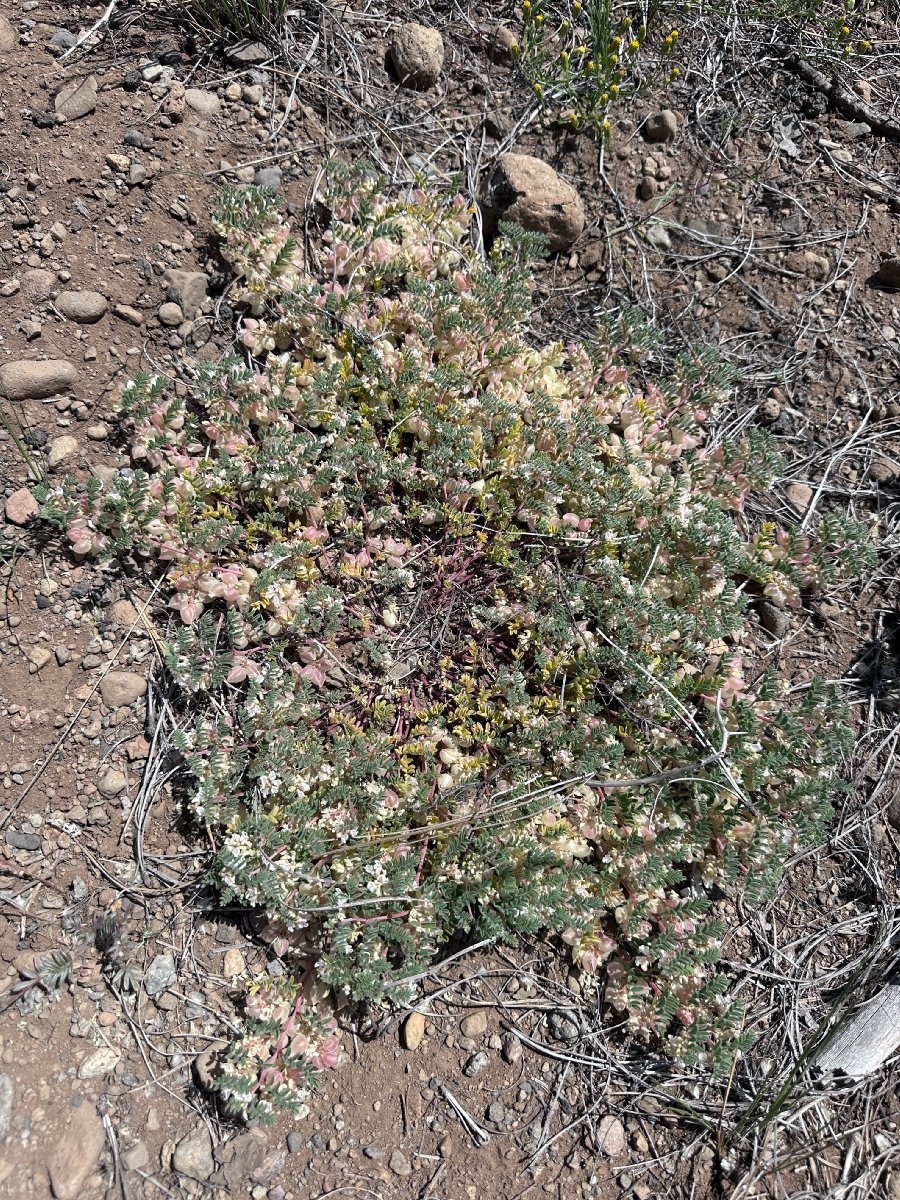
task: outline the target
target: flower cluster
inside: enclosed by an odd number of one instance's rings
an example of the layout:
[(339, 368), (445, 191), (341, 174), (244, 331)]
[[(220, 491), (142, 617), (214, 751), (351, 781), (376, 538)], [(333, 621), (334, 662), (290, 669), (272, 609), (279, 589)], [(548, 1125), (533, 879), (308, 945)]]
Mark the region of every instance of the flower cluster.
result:
[[(425, 966), (451, 935), (505, 938), (546, 929), (563, 937), (585, 978), (642, 1034), (668, 1036), (683, 1058), (720, 1060), (740, 1045), (740, 1015), (713, 966), (724, 928), (710, 914), (713, 887), (756, 900), (774, 881), (781, 862), (820, 822), (844, 737), (833, 698), (813, 687), (789, 705), (783, 685), (748, 668), (744, 611), (750, 593), (793, 604), (804, 586), (839, 569), (853, 549), (854, 532), (829, 527), (823, 553), (805, 537), (750, 524), (743, 502), (774, 466), (765, 440), (713, 441), (706, 432), (727, 380), (709, 354), (684, 358), (665, 380), (638, 382), (623, 365), (631, 346), (602, 331), (593, 343), (534, 345), (529, 336), (531, 238), (507, 228), (486, 263), (469, 245), (467, 202), (419, 190), (395, 199), (367, 173), (332, 163), (318, 204), (327, 221), (307, 246), (293, 236), (273, 194), (255, 188), (224, 191), (214, 217), (246, 314), (241, 335), (246, 357), (207, 368), (198, 397), (182, 401), (157, 377), (138, 378), (124, 395), (138, 469), (122, 472), (107, 491), (61, 486), (47, 505), (67, 522), (76, 552), (151, 555), (165, 570), (179, 624), (168, 659), (193, 713), (180, 743), (194, 781), (193, 812), (219, 834), (218, 879), (227, 897), (262, 910), (280, 952), (315, 964), (316, 980), (355, 999), (384, 997)], [(285, 1046), (313, 1065), (331, 1053), (305, 1029), (303, 1045), (264, 1033), (245, 1061), (264, 1069), (267, 1089), (295, 1086)], [(291, 1004), (273, 982), (257, 1004)], [(249, 1082), (229, 1094), (245, 1106), (259, 1092)]]
[(228, 1110), (265, 1123), (281, 1111), (288, 1111), (299, 1117), (307, 1114), (306, 1102), (316, 1073), (339, 1066), (340, 1052), (336, 1021), (323, 1015), (328, 996), (315, 994), (317, 986), (307, 978), (299, 981), (286, 975), (252, 984), (245, 1002), (246, 1025), (242, 1036), (229, 1050), (220, 1065), (217, 1084)]

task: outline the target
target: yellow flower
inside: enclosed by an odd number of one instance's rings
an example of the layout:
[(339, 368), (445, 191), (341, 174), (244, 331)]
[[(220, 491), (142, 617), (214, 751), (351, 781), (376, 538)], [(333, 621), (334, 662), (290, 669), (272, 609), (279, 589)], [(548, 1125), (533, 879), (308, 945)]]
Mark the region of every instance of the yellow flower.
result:
[(564, 68), (568, 66), (569, 60), (569, 54), (565, 49), (560, 54), (560, 60)]
[(670, 74), (670, 79), (674, 79), (678, 77), (681, 73), (679, 68), (676, 66), (671, 69)]
[(593, 60), (589, 60), (587, 64), (585, 69), (588, 74), (594, 74), (596, 71), (596, 65)]
[(587, 51), (586, 45), (582, 44), (576, 47), (576, 53), (580, 55), (584, 55)]
[(582, 5), (579, 0), (575, 0), (572, 6), (572, 11), (575, 16), (577, 16), (581, 13), (582, 9)]
[(527, 15), (530, 11), (532, 6), (531, 4), (531, 0), (523, 0), (522, 8), (523, 12)]
[(867, 40), (864, 40), (858, 43), (858, 52), (862, 54), (868, 52), (871, 48), (871, 42)]
[(534, 90), (536, 95), (540, 98), (542, 98), (544, 90), (542, 84), (538, 82), (534, 84)]
[(609, 56), (609, 62), (611, 66), (616, 66), (619, 61), (619, 57), (616, 53)]
[(640, 47), (639, 41), (634, 37), (629, 44), (629, 48), (632, 52), (637, 51)]
[(846, 38), (850, 37), (851, 31), (848, 25), (844, 25), (841, 29), (841, 35)]
[(537, 14), (535, 18), (535, 23), (538, 25), (542, 24), (544, 19), (543, 14)]
[(621, 45), (623, 39), (617, 35), (612, 38), (612, 45), (618, 49)]
[(610, 96), (614, 98), (618, 96), (620, 90), (618, 85), (614, 83), (610, 86), (609, 91)]

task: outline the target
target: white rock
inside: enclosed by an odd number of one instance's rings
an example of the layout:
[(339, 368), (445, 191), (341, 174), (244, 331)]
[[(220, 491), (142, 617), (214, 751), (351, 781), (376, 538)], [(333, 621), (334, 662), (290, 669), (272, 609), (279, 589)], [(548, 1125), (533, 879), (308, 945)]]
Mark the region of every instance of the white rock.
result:
[(173, 269), (169, 269), (164, 274), (164, 278), (169, 287), (178, 295), (183, 310), (188, 319), (192, 320), (207, 298), (209, 283), (209, 278), (204, 272)]
[(104, 1046), (88, 1056), (79, 1066), (77, 1073), (79, 1079), (84, 1080), (99, 1079), (114, 1071), (120, 1060), (120, 1054), (114, 1049)]

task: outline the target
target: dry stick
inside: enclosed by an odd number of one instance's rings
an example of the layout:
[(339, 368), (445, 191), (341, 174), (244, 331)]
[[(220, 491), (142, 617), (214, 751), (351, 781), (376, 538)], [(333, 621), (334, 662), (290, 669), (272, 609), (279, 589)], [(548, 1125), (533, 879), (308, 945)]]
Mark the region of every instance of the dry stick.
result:
[(884, 136), (900, 140), (900, 122), (876, 110), (851, 91), (845, 88), (836, 75), (829, 78), (786, 46), (777, 44), (773, 49), (787, 69), (813, 88), (823, 93), (839, 111), (846, 115), (869, 125), (873, 131)]
[(65, 59), (84, 44), (100, 27), (108, 23), (119, 0), (111, 0), (104, 12), (95, 24), (80, 37), (74, 46), (73, 46), (60, 56), (60, 61)]
[(164, 581), (164, 576), (157, 583), (153, 591), (91, 689), (89, 694), (82, 703), (35, 774), (0, 822), (0, 831), (4, 828), (34, 787), (74, 727), (88, 703), (90, 702), (100, 685), (115, 663), (137, 626), (142, 620), (156, 594)]

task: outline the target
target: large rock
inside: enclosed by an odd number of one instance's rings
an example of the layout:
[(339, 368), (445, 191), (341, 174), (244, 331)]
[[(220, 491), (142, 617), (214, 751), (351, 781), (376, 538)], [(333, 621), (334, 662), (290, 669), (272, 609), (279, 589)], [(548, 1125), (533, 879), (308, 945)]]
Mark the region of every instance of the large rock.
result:
[(421, 90), (427, 90), (436, 84), (440, 76), (444, 61), (444, 48), (442, 38), (438, 30), (410, 21), (394, 31), (390, 44), (390, 64), (397, 79), (401, 84)]
[(103, 702), (108, 708), (118, 708), (127, 706), (145, 695), (147, 691), (147, 681), (142, 675), (132, 672), (109, 671), (100, 683), (100, 691)]
[(93, 74), (81, 80), (75, 80), (64, 85), (55, 97), (54, 105), (56, 113), (62, 115), (68, 120), (75, 120), (88, 114), (96, 109), (97, 95), (97, 80)]
[(20, 360), (0, 365), (0, 395), (12, 400), (43, 399), (65, 392), (74, 387), (77, 381), (77, 368), (69, 360)]
[(64, 317), (77, 323), (86, 324), (93, 324), (100, 320), (106, 311), (107, 307), (107, 300), (101, 293), (90, 290), (82, 291), (63, 291), (56, 298), (55, 307)]
[(19, 39), (14, 27), (8, 19), (4, 16), (0, 15), (0, 53), (8, 54), (18, 46)]
[(200, 88), (190, 88), (185, 91), (185, 99), (186, 105), (201, 116), (211, 118), (220, 115), (222, 105), (219, 97), (215, 94)]
[(49, 1154), (47, 1164), (53, 1195), (57, 1200), (77, 1200), (82, 1194), (82, 1186), (96, 1167), (105, 1142), (104, 1128), (93, 1104), (84, 1100), (78, 1108), (69, 1108), (62, 1099), (56, 1107), (56, 1119), (52, 1126), (57, 1139)]
[(164, 275), (164, 279), (171, 290), (176, 294), (185, 314), (189, 319), (193, 319), (207, 298), (209, 283), (209, 278), (204, 272), (175, 269), (168, 269)]
[(672, 140), (678, 132), (678, 117), (672, 110), (664, 109), (649, 116), (642, 127), (642, 132), (646, 140), (653, 142), (663, 142)]
[(516, 224), (526, 230), (543, 234), (549, 239), (549, 252), (554, 253), (569, 247), (584, 229), (585, 215), (582, 202), (577, 192), (543, 161), (528, 155), (506, 153), (499, 157), (485, 189), (482, 205), (489, 233), (495, 232), (498, 221), (503, 220)]
[(206, 1181), (215, 1168), (209, 1134), (202, 1125), (182, 1139), (177, 1145), (173, 1155), (172, 1164), (175, 1171), (201, 1182)]
[(24, 526), (39, 516), (41, 507), (39, 503), (29, 489), (23, 487), (15, 491), (7, 499), (5, 505), (5, 514), (7, 521), (18, 526)]

